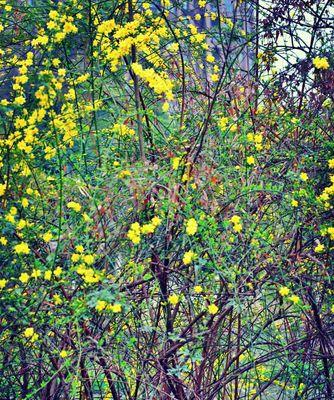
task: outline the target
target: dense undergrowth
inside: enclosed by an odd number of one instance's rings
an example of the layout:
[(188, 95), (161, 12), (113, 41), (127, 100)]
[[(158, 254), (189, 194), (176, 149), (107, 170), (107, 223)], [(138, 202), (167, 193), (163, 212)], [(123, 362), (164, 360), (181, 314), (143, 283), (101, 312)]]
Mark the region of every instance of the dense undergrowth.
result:
[[(248, 399), (331, 399), (333, 395), (333, 237), (334, 154), (333, 133), (333, 58), (331, 49), (330, 2), (312, 1), (260, 3), (248, 1), (232, 3), (228, 13), (217, 1), (181, 2), (129, 2), (85, 0), (43, 1), (1, 1), (0, 170), (0, 297), (1, 399)], [(291, 34), (298, 52), (303, 36), (298, 28), (311, 33), (304, 55), (296, 57), (294, 45), (282, 45), (279, 39)]]

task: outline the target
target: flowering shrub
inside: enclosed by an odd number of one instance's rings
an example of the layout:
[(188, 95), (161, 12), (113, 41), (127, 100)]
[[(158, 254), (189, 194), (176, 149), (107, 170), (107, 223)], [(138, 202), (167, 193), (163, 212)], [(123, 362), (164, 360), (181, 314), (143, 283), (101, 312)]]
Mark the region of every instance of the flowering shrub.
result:
[[(249, 2), (226, 2), (226, 8), (214, 1), (183, 2), (164, 0), (152, 2), (78, 0), (17, 2), (2, 0), (0, 65), (2, 78), (0, 108), (0, 297), (1, 399), (34, 399), (333, 399), (334, 348), (333, 245), (334, 150), (333, 141), (333, 59), (330, 38), (334, 31), (326, 22), (332, 8), (322, 2)], [(299, 54), (302, 40), (309, 42), (305, 53)]]

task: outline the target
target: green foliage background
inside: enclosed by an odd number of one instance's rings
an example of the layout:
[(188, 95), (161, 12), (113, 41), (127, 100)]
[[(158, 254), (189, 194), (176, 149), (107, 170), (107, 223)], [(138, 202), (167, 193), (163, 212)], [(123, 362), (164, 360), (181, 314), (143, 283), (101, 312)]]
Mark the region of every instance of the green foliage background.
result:
[[(3, 0), (0, 15), (1, 72), (0, 99), (0, 349), (0, 399), (269, 399), (329, 399), (333, 397), (333, 204), (334, 186), (332, 29), (328, 23), (331, 13), (331, 2), (264, 2), (240, 1), (228, 6), (215, 1), (183, 2), (131, 2), (80, 0), (15, 2)], [(311, 34), (301, 58), (296, 57), (302, 37), (299, 30)], [(279, 45), (288, 34), (292, 44)]]

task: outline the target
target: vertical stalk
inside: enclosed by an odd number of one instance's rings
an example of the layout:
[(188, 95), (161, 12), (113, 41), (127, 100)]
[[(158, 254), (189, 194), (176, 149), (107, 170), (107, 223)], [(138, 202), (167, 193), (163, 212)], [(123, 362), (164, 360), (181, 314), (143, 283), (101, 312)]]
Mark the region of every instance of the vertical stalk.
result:
[(93, 31), (92, 8), (92, 0), (89, 0), (89, 43), (90, 49), (89, 47), (90, 57), (89, 55), (90, 75), (91, 93), (93, 108), (93, 119), (95, 130), (95, 137), (98, 156), (98, 164), (100, 168), (102, 164), (101, 161), (101, 152), (99, 139), (97, 122), (95, 106), (95, 89), (94, 66), (94, 57), (93, 52), (94, 54), (93, 43)]
[[(140, 114), (140, 95), (139, 88), (138, 77), (134, 72), (133, 77), (135, 96), (136, 119), (137, 123), (138, 136), (139, 144), (140, 157), (144, 162), (145, 158), (144, 142), (143, 133), (143, 127)], [(133, 22), (133, 7), (132, 0), (129, 0), (128, 3), (129, 20)], [(132, 63), (135, 63), (137, 58), (136, 53), (136, 48), (133, 44), (131, 50), (131, 55)]]

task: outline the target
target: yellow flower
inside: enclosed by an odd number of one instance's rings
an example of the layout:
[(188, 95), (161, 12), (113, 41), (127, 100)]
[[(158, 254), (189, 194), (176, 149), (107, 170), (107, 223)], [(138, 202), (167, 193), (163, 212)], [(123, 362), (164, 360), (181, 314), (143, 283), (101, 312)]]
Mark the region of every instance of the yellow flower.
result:
[(300, 299), (297, 295), (293, 295), (289, 297), (290, 301), (291, 301), (295, 304), (299, 303)]
[(5, 217), (6, 221), (7, 221), (14, 224), (15, 222), (15, 217), (13, 215), (7, 214)]
[(80, 212), (81, 210), (81, 205), (79, 203), (72, 201), (71, 201), (67, 203), (67, 207), (70, 209), (72, 209), (77, 212)]
[(23, 96), (19, 96), (14, 99), (14, 104), (21, 105), (23, 105), (26, 101), (26, 100)]
[(328, 164), (329, 168), (334, 168), (334, 158), (329, 160), (328, 159)]
[(242, 230), (242, 224), (235, 224), (233, 228), (233, 229), (236, 233), (240, 233)]
[(106, 307), (107, 306), (107, 302), (103, 300), (98, 300), (96, 305), (95, 308), (98, 312), (99, 312), (103, 311)]
[(219, 75), (215, 73), (213, 73), (212, 75), (211, 73), (211, 78), (212, 82), (217, 82), (219, 79)]
[(62, 77), (64, 77), (66, 74), (66, 69), (62, 68), (58, 69), (58, 75)]
[(66, 358), (68, 356), (68, 352), (66, 350), (62, 350), (59, 354), (61, 358)]
[(329, 65), (327, 57), (324, 57), (322, 58), (318, 56), (313, 59), (313, 64), (316, 69), (328, 69), (329, 67)]
[(227, 127), (229, 120), (229, 118), (227, 117), (222, 117), (218, 122), (218, 124), (221, 130), (225, 130)]
[(49, 13), (49, 17), (52, 19), (56, 19), (59, 15), (57, 11), (55, 10), (51, 10)]
[(92, 284), (99, 282), (100, 280), (99, 276), (98, 276), (92, 268), (89, 268), (84, 271), (84, 275), (82, 277), (85, 282), (85, 283)]
[(47, 24), (47, 28), (51, 30), (56, 28), (57, 26), (55, 22), (53, 21), (49, 21)]
[(279, 290), (279, 294), (282, 296), (287, 296), (289, 294), (290, 290), (289, 288), (285, 287), (281, 287)]
[(309, 178), (307, 174), (308, 173), (303, 172), (301, 173), (300, 174), (300, 179), (303, 181), (307, 181)]
[(89, 254), (88, 254), (83, 257), (83, 261), (88, 265), (90, 265), (94, 264), (95, 259), (93, 255)]
[(145, 234), (153, 233), (155, 229), (155, 226), (152, 224), (144, 224), (141, 229), (141, 231), (144, 235)]
[(218, 310), (218, 308), (215, 304), (211, 304), (208, 306), (208, 310), (209, 314), (213, 315), (217, 314)]
[(33, 327), (29, 327), (27, 328), (26, 328), (24, 332), (24, 336), (27, 338), (31, 338), (34, 334), (34, 329)]
[(195, 287), (194, 285), (194, 291), (197, 295), (198, 294), (202, 293), (203, 289), (200, 285), (196, 285)]
[(235, 215), (231, 217), (230, 220), (233, 224), (239, 224), (241, 220), (241, 218), (239, 216)]
[(17, 229), (20, 230), (21, 230), (26, 227), (27, 223), (25, 220), (21, 219), (17, 224)]
[(186, 230), (187, 234), (191, 236), (196, 234), (198, 227), (198, 225), (195, 219), (193, 218), (191, 218), (187, 221), (186, 226)]
[(7, 245), (8, 241), (3, 235), (1, 238), (0, 236), (0, 244), (4, 245), (3, 246)]
[(0, 289), (1, 289), (5, 288), (7, 281), (6, 279), (0, 279)]
[(254, 165), (255, 163), (255, 158), (252, 156), (248, 156), (246, 160), (247, 164), (250, 165)]
[(52, 272), (51, 270), (46, 270), (48, 271), (45, 271), (44, 275), (44, 279), (49, 280), (51, 280)]
[(134, 222), (136, 223), (131, 224), (130, 228), (127, 234), (127, 236), (134, 244), (138, 244), (140, 242), (141, 228), (139, 223), (138, 222)]
[(61, 305), (62, 303), (62, 301), (59, 294), (55, 294), (53, 297), (53, 298), (55, 305)]
[(81, 245), (77, 245), (75, 248), (75, 250), (79, 253), (83, 253), (84, 251), (84, 247)]
[(171, 159), (172, 165), (173, 170), (177, 170), (179, 166), (181, 158), (179, 157), (174, 157)]
[(122, 178), (120, 179), (127, 177), (127, 176), (131, 176), (131, 172), (128, 170), (124, 170), (122, 171), (118, 174), (119, 178)]
[(324, 248), (325, 248), (323, 244), (319, 243), (318, 243), (316, 247), (315, 246), (314, 250), (316, 253), (320, 253), (323, 252)]
[(156, 227), (160, 225), (161, 223), (161, 219), (158, 217), (156, 216), (151, 219), (151, 223)]
[(6, 184), (0, 184), (0, 196), (3, 196), (5, 193), (6, 188)]
[(189, 251), (184, 253), (183, 259), (183, 263), (186, 265), (190, 264), (194, 259), (196, 255), (195, 254), (192, 250)]
[(21, 243), (14, 246), (14, 249), (15, 253), (20, 254), (24, 254), (26, 255), (30, 253), (30, 250), (28, 244), (24, 242), (21, 242)]
[(162, 106), (162, 110), (163, 112), (167, 112), (169, 109), (169, 103), (168, 102), (164, 102), (164, 104)]
[(51, 241), (52, 239), (52, 234), (49, 232), (45, 232), (47, 233), (44, 233), (42, 237), (45, 242), (47, 243)]
[(331, 240), (334, 240), (334, 227), (328, 227), (327, 230), (327, 232), (330, 236)]
[(334, 303), (331, 307), (331, 312), (334, 313)]
[(130, 230), (127, 235), (130, 240), (135, 244), (139, 244), (141, 239), (140, 240), (140, 235), (136, 234), (134, 231)]
[(22, 281), (20, 282), (24, 284), (28, 282), (30, 278), (29, 274), (24, 272), (23, 274), (22, 272), (19, 278), (19, 280)]
[(112, 305), (111, 308), (112, 312), (117, 313), (121, 312), (122, 308), (121, 304), (117, 303), (116, 303)]
[(55, 272), (53, 272), (56, 277), (59, 277), (62, 273), (62, 268), (58, 266), (54, 271)]
[(212, 54), (208, 54), (206, 57), (206, 61), (210, 63), (213, 63), (215, 60), (214, 56)]
[(292, 198), (291, 203), (292, 207), (298, 207), (299, 203), (297, 200), (293, 199)]
[(81, 256), (80, 255), (80, 254), (75, 253), (71, 255), (71, 261), (74, 262), (74, 263), (79, 261)]
[(247, 140), (250, 142), (254, 141), (254, 134), (251, 132), (247, 134)]
[(178, 304), (179, 300), (179, 296), (175, 294), (173, 294), (168, 297), (168, 302), (173, 305), (174, 305)]
[(67, 34), (72, 32), (75, 33), (79, 30), (78, 29), (75, 25), (70, 22), (65, 22), (65, 23), (63, 27), (63, 31)]
[(29, 202), (27, 198), (23, 198), (21, 201), (22, 206), (25, 208), (29, 205)]
[(258, 144), (260, 144), (262, 142), (263, 138), (262, 134), (255, 134), (254, 137), (254, 142)]
[(41, 271), (38, 269), (33, 269), (32, 274), (31, 272), (31, 277), (35, 278), (36, 279), (41, 276)]

